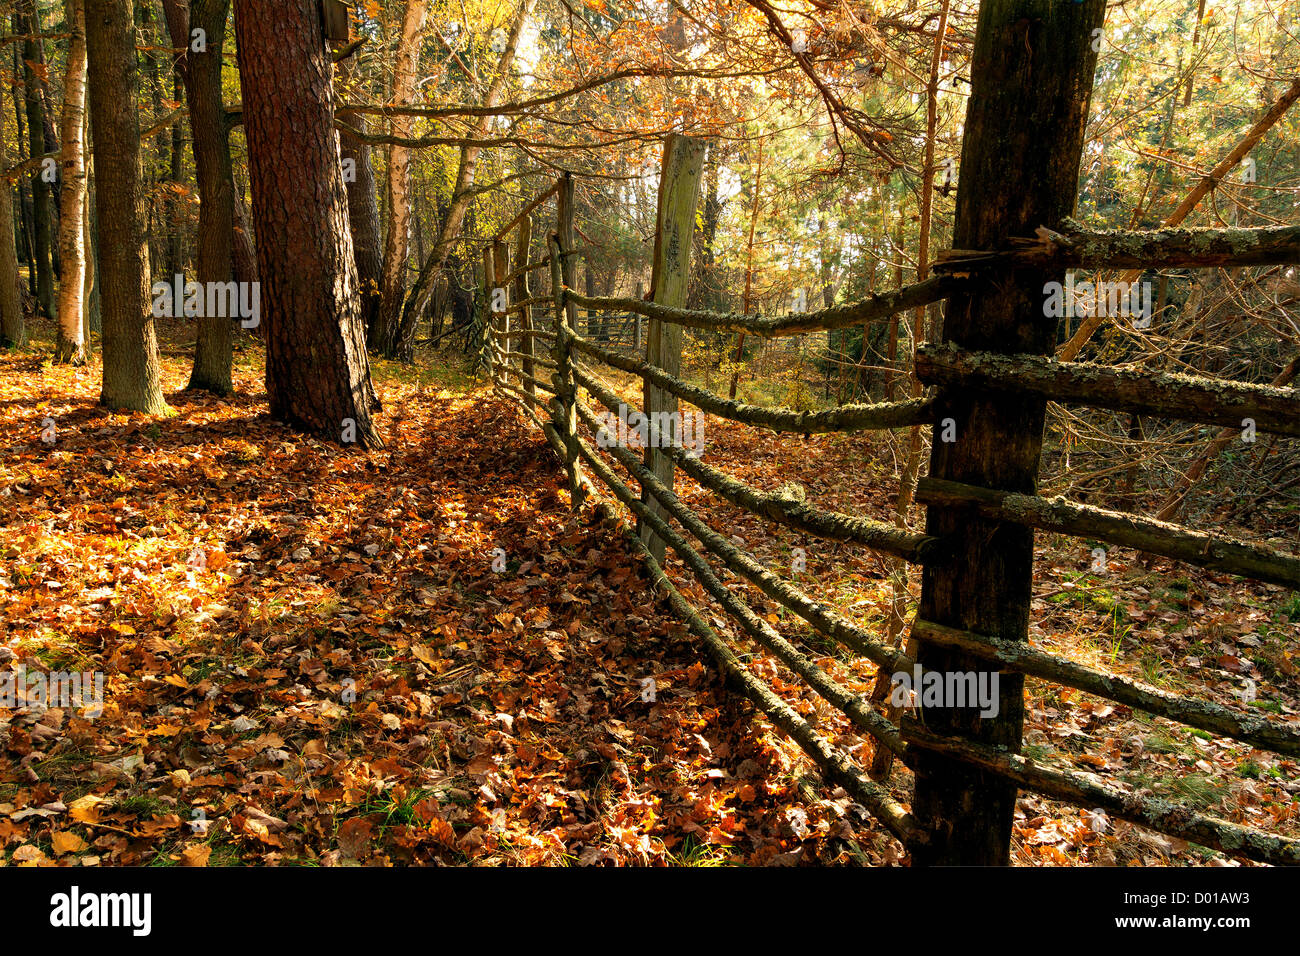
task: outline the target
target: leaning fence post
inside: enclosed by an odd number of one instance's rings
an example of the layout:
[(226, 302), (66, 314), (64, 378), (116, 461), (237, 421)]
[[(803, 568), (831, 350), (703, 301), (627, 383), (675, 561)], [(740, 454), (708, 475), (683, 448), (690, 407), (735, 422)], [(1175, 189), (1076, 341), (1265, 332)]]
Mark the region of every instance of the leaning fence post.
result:
[(566, 172), (561, 179), (558, 192), (557, 232), (548, 242), (556, 317), (555, 337), (552, 356), (557, 368), (552, 377), (556, 393), (552, 403), (552, 416), (565, 447), (565, 459), (572, 509), (579, 510), (585, 498), (581, 467), (578, 462), (576, 391), (572, 373), (570, 345), (576, 319), (576, 305), (566, 301), (564, 290), (572, 285), (573, 269), (569, 254), (573, 248), (573, 183), (571, 175)]
[[(637, 355), (643, 357), (643, 316), (639, 313), (634, 313), (634, 350)], [(642, 299), (644, 294), (642, 282), (636, 282), (636, 299)]]
[(492, 244), (494, 272), (493, 289), (494, 304), (501, 308), (493, 313), (495, 333), (492, 339), (495, 354), (502, 358), (502, 368), (500, 372), (500, 380), (502, 384), (509, 384), (506, 368), (509, 364), (509, 333), (510, 317), (506, 310), (509, 305), (509, 290), (506, 286), (505, 280), (509, 273), (510, 263), (508, 247), (504, 241), (495, 239)]
[[(520, 272), (515, 281), (515, 297), (519, 306), (518, 326), (521, 332), (520, 346), (522, 370), (526, 376), (532, 377), (536, 375), (533, 361), (534, 351), (534, 338), (531, 333), (533, 329), (531, 307), (526, 304), (531, 295), (527, 268), (532, 231), (532, 216), (526, 215), (520, 220), (515, 251), (515, 268)], [(532, 381), (525, 378), (524, 389), (527, 399), (526, 405), (531, 411), (537, 412), (536, 388)]]
[[(1089, 98), (1098, 56), (1092, 38), (1105, 19), (1105, 0), (1060, 3), (1055, 0), (985, 0), (980, 4), (970, 74), (974, 79), (967, 110), (953, 239), (954, 248), (993, 251), (1041, 226), (1055, 228), (1074, 211)], [(961, 506), (930, 506), (926, 532), (952, 542), (954, 552), (942, 562), (925, 564), (918, 616), (923, 620), (1021, 643), (1028, 639), (1034, 551), (1032, 530), (1014, 523), (982, 517)], [(934, 433), (929, 473), (932, 477), (1031, 495), (1036, 491), (1047, 401), (1011, 391), (981, 390), (958, 384), (941, 388), (937, 397), (944, 418)], [(1017, 784), (941, 753), (915, 748), (913, 813), (929, 839), (911, 848), (914, 865), (1004, 865), (1009, 863)], [(948, 299), (941, 339), (966, 349), (1051, 355), (1056, 345), (1056, 322), (1044, 322), (1044, 281), (1054, 277), (1040, 269), (1010, 268)], [(923, 708), (926, 732), (1016, 751), (1020, 749), (1023, 720), (1023, 679), (975, 656), (920, 638), (916, 660), (923, 671), (937, 673), (948, 688), (973, 681), (990, 692), (993, 712), (959, 703), (955, 689), (942, 705)]]
[(497, 378), (495, 355), (492, 349), (494, 324), (494, 316), (492, 310), (492, 294), (495, 272), (493, 248), (490, 243), (484, 247), (482, 255), (483, 261), (482, 310), (480, 314), (482, 343), (480, 353), (490, 377), (495, 382)]
[[(652, 276), (653, 300), (656, 304), (680, 308), (686, 301), (689, 273), (689, 263), (705, 146), (704, 140), (671, 133), (665, 140), (660, 178)], [(650, 318), (647, 340), (647, 361), (673, 376), (680, 374), (683, 327)], [(680, 442), (680, 424), (676, 421), (677, 397), (645, 380), (643, 404), (645, 415), (658, 429), (662, 441)], [(670, 490), (673, 484), (673, 462), (669, 456), (651, 444), (646, 448), (645, 459), (647, 467)], [(667, 545), (645, 523), (638, 521), (639, 535), (657, 563), (663, 563)], [(667, 513), (648, 491), (643, 489), (642, 498), (649, 508), (662, 515)], [(656, 428), (650, 427), (650, 435), (656, 434)]]

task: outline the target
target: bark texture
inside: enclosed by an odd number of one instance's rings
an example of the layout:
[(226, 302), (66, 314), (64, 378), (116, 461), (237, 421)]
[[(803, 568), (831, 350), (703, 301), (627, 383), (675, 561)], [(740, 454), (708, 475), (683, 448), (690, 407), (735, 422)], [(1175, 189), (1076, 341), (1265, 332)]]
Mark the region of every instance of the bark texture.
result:
[[(197, 183), (200, 195), (197, 274), (201, 285), (234, 281), (235, 198), (229, 136), (221, 86), (224, 41), (231, 0), (191, 0), (188, 6), (180, 0), (163, 0), (173, 46), (183, 51), (177, 65), (183, 81), (190, 115)], [(199, 318), (196, 352), (189, 387), (223, 395), (233, 392), (232, 371), (233, 333), (231, 316), (205, 315)], [(201, 31), (201, 43), (195, 43), (195, 31)]]
[[(411, 150), (403, 145), (393, 144), (390, 148), (388, 166), (389, 213), (384, 248), (378, 323), (371, 338), (378, 350), (389, 352), (399, 333), (402, 304), (405, 298), (407, 261), (409, 254), (411, 211), (409, 191)], [(430, 0), (407, 0), (402, 32), (398, 47), (393, 99), (394, 106), (403, 107), (409, 105), (414, 94), (419, 53)], [(393, 135), (409, 138), (413, 121), (409, 116), (394, 116)]]
[(245, 130), (247, 135), (262, 312), (267, 344), (267, 386), (272, 416), (324, 439), (374, 448), (383, 445), (370, 416), (372, 395), (338, 137), (334, 129), (332, 65), (326, 51), (319, 10), (313, 0), (238, 0), (234, 3)]
[(56, 362), (82, 365), (87, 359), (84, 311), (86, 268), (85, 239), (86, 175), (84, 132), (87, 66), (84, 0), (66, 0), (66, 18), (70, 32), (65, 82), (65, 96), (62, 120), (63, 158), (61, 166), (62, 185), (59, 245), (62, 274), (60, 278)]
[[(1030, 234), (1040, 224), (1054, 228), (1073, 212), (1086, 117), (1096, 60), (1090, 35), (1105, 19), (1105, 0), (1061, 4), (1055, 0), (986, 0), (981, 4), (971, 67), (972, 88), (966, 118), (953, 246), (969, 249), (1001, 249), (1010, 236)], [(971, 515), (962, 508), (929, 508), (927, 533), (960, 541), (958, 553), (945, 565), (925, 568), (919, 616), (936, 623), (1016, 641), (1026, 640), (1033, 564), (1033, 531), (1025, 527)], [(1016, 784), (932, 752), (915, 760), (916, 784), (913, 811), (932, 839), (912, 849), (916, 864), (1007, 865), (1016, 795)], [(953, 385), (940, 393), (956, 425), (956, 442), (933, 441), (930, 475), (1033, 495), (1036, 487), (1046, 402), (1041, 398), (985, 393)], [(949, 300), (942, 338), (968, 349), (1047, 355), (1055, 346), (1056, 326), (1042, 321), (1042, 286), (1051, 275), (1039, 269), (1008, 270)], [(936, 734), (962, 737), (1017, 750), (1023, 721), (1022, 678), (1001, 676), (997, 717), (983, 720), (975, 708), (926, 708), (926, 723)], [(987, 662), (922, 640), (917, 658), (926, 670), (973, 672), (990, 670)]]
[[(25, 319), (18, 266), (15, 221), (14, 196), (13, 188), (7, 179), (0, 179), (0, 347), (20, 347), (26, 343)], [(4, 123), (0, 123), (0, 167), (7, 168), (9, 163)]]
[(136, 51), (131, 0), (86, 0), (86, 32), (90, 76), (89, 89), (97, 182), (95, 194), (101, 244), (103, 382), (100, 402), (110, 408), (164, 414), (168, 409), (162, 394), (154, 323), (150, 308), (147, 242), (144, 227), (145, 205), (141, 191), (139, 164), (140, 143)]

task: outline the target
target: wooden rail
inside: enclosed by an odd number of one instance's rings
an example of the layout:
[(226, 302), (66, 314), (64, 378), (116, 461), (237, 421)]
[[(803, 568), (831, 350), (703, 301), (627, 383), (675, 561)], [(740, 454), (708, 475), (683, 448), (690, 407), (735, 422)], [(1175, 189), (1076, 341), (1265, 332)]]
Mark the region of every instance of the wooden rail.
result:
[[(803, 748), (829, 781), (840, 785), (916, 853), (930, 853), (940, 836), (863, 772), (861, 760), (829, 741), (748, 667), (730, 639), (707, 623), (664, 572), (664, 547), (671, 547), (748, 640), (770, 653), (871, 741), (911, 766), (939, 756), (1001, 781), (1219, 849), (1225, 853), (1269, 863), (1300, 863), (1300, 843), (1116, 788), (1093, 776), (1036, 762), (1010, 749), (957, 735), (940, 735), (909, 720), (900, 726), (805, 655), (712, 569), (709, 555), (820, 634), (878, 665), (878, 680), (928, 667), (851, 621), (745, 553), (682, 501), (672, 490), (677, 468), (730, 505), (817, 538), (853, 542), (920, 565), (935, 575), (961, 556), (960, 534), (919, 534), (755, 488), (711, 466), (683, 446), (675, 412), (679, 400), (712, 415), (756, 427), (804, 434), (933, 425), (948, 411), (950, 386), (1022, 394), (1217, 423), (1253, 418), (1260, 429), (1300, 435), (1297, 396), (1292, 390), (1067, 363), (1027, 355), (991, 355), (944, 345), (918, 351), (918, 374), (941, 388), (937, 396), (807, 413), (730, 401), (685, 380), (679, 372), (681, 328), (729, 330), (771, 336), (845, 327), (966, 290), (968, 279), (951, 275), (831, 310), (767, 319), (682, 309), (671, 302), (583, 296), (573, 291), (573, 180), (567, 175), (535, 199), (498, 234), (485, 260), (484, 294), (505, 288), (511, 300), (485, 324), (483, 354), (498, 393), (520, 406), (562, 460), (574, 509), (589, 500), (606, 515), (630, 514), (639, 524), (627, 537), (672, 605), (738, 690)], [(1083, 535), (1262, 581), (1300, 588), (1300, 558), (1249, 543), (1083, 504), (929, 477), (918, 484), (919, 503), (992, 523)], [(1027, 642), (918, 618), (911, 633), (921, 648), (968, 657), (1002, 671), (1053, 681), (1194, 728), (1292, 757), (1300, 756), (1300, 723), (1273, 720), (1150, 687), (1031, 647)], [(650, 318), (647, 357), (624, 354), (577, 334), (577, 306), (633, 312)], [(659, 228), (690, 230), (692, 179), (687, 166), (662, 179)], [(643, 416), (646, 449), (642, 455), (624, 446), (583, 398), (584, 391), (612, 413)], [(527, 262), (533, 240), (545, 245), (550, 292), (530, 292), (527, 278), (541, 263), (508, 269), (505, 238), (512, 229), (522, 230), (513, 261)], [(600, 375), (599, 366), (638, 376), (642, 387), (641, 408)], [(1241, 254), (1248, 259), (1290, 248), (1294, 232), (1274, 229)], [(532, 232), (532, 214), (551, 196), (557, 197), (556, 229), (544, 238)], [(1196, 249), (1211, 249), (1217, 265), (1240, 238), (1198, 235)], [(1058, 241), (1049, 252), (1022, 249), (996, 256), (1071, 256)], [(665, 165), (693, 152), (675, 137), (665, 148)], [(1088, 245), (1091, 264), (1101, 248), (1114, 248), (1121, 262), (1129, 247), (1107, 235), (1110, 246)], [(684, 271), (684, 263), (655, 259), (659, 272)], [(531, 351), (538, 339), (551, 343), (548, 359)], [(1177, 237), (1153, 237), (1172, 256)], [(548, 304), (545, 328), (532, 309)], [(978, 257), (969, 272), (995, 264)]]

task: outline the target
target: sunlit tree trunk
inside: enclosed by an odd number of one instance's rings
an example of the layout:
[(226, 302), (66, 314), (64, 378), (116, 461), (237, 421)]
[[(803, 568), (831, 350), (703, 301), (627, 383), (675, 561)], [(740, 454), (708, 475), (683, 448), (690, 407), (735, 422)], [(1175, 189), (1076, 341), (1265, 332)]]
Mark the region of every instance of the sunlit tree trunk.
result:
[[(0, 180), (0, 347), (12, 347), (25, 345), (26, 335), (17, 254), (13, 190), (7, 180)], [(0, 167), (8, 168), (9, 162), (4, 122), (0, 122)]]
[(86, 74), (87, 66), (84, 0), (66, 0), (66, 19), (70, 33), (65, 82), (65, 94), (61, 136), (63, 147), (61, 205), (59, 229), (59, 247), (62, 272), (59, 287), (56, 362), (80, 365), (87, 361), (84, 318), (86, 170), (83, 134), (85, 123)]
[(162, 414), (168, 410), (162, 393), (154, 323), (150, 309), (148, 255), (144, 229), (145, 206), (141, 195), (139, 160), (140, 146), (136, 51), (131, 0), (86, 0), (85, 10), (94, 159), (97, 181), (95, 193), (100, 234), (103, 329), (103, 382), (100, 401), (111, 408)]
[[(399, 333), (401, 310), (406, 291), (405, 278), (409, 253), (411, 211), (409, 190), (411, 150), (399, 144), (390, 146), (387, 174), (389, 202), (387, 230), (385, 237), (378, 317), (373, 331), (372, 344), (378, 350), (388, 352)], [(398, 45), (393, 104), (399, 107), (409, 105), (414, 94), (417, 68), (429, 0), (407, 0), (401, 38)], [(413, 124), (410, 117), (395, 116), (392, 122), (394, 135), (409, 138)]]

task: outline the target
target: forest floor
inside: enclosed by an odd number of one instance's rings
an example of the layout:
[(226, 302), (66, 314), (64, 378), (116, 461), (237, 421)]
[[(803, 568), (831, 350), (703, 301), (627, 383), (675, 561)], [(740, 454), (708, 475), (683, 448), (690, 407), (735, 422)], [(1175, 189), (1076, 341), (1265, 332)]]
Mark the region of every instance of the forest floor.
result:
[[(267, 418), (259, 347), (241, 339), (233, 399), (183, 391), (190, 367), (184, 329), (163, 331), (164, 392), (176, 415), (159, 421), (98, 408), (99, 370), (50, 366), (48, 328), (37, 325), (34, 348), (0, 357), (0, 672), (101, 672), (106, 678), (103, 713), (0, 703), (0, 862), (25, 865), (448, 864), (886, 864), (906, 859), (900, 845), (841, 792), (821, 787), (807, 758), (726, 688), (610, 525), (570, 513), (555, 457), (519, 413), (461, 373), (377, 364), (385, 450), (365, 454), (302, 436)], [(1039, 646), (1171, 688), (1232, 702), (1246, 676), (1258, 681), (1256, 707), (1288, 719), (1300, 713), (1296, 663), (1300, 597), (1280, 589), (1111, 553), (1106, 574), (1092, 574), (1090, 547), (1042, 536), (1031, 639)], [(1032, 680), (1027, 687), (1026, 751), (1167, 795), (1211, 814), (1300, 836), (1300, 784), (1295, 763)], [(764, 488), (798, 480), (819, 504), (885, 517), (896, 482), (889, 445), (853, 436), (774, 436), (707, 419), (708, 460)], [(1013, 856), (1021, 864), (1225, 863), (1218, 854), (1029, 794), (1020, 800)], [(889, 600), (886, 565), (860, 549), (784, 536), (683, 482), (682, 495), (769, 566), (790, 568), (792, 547), (806, 548), (799, 583), (864, 624), (879, 627)], [(753, 602), (856, 690), (869, 691), (874, 668), (827, 647), (750, 592)], [(848, 727), (768, 659), (753, 665), (833, 739), (854, 747)], [(673, 576), (712, 621), (722, 617), (679, 572)], [(906, 802), (911, 776), (899, 767), (889, 783)], [(655, 700), (642, 700), (645, 677), (654, 678)]]

